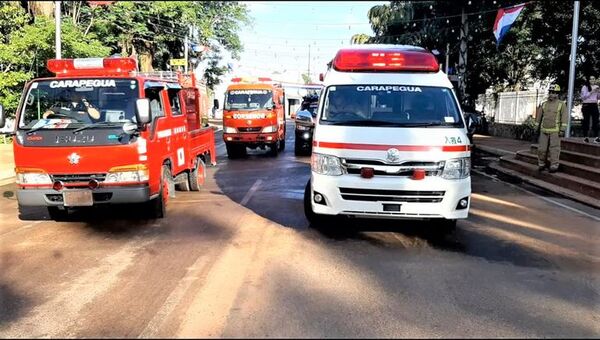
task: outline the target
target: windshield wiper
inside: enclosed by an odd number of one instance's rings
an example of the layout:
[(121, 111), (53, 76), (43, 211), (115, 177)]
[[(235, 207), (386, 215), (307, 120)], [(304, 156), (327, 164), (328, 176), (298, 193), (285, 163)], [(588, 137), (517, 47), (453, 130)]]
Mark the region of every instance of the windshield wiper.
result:
[(109, 126), (109, 127), (113, 126), (116, 127), (121, 125), (119, 124), (114, 122), (110, 122), (102, 121), (101, 122), (91, 123), (92, 124), (87, 124), (72, 131), (74, 133), (88, 129), (93, 128), (100, 127), (104, 127)]
[(335, 121), (327, 122), (328, 124), (333, 125), (359, 126), (401, 126), (402, 124), (394, 122), (385, 121), (371, 120), (349, 120), (347, 121)]

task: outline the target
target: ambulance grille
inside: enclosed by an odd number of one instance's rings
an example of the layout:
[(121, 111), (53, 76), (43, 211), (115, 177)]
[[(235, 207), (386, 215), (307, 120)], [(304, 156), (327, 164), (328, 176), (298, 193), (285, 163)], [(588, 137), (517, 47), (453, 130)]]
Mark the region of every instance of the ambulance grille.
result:
[(377, 176), (391, 176), (408, 177), (412, 176), (415, 169), (420, 169), (425, 170), (425, 176), (441, 176), (445, 163), (444, 161), (436, 162), (430, 162), (410, 161), (394, 164), (379, 160), (349, 159), (342, 159), (342, 165), (345, 169), (346, 173), (360, 175), (362, 167), (370, 167), (374, 169), (374, 174)]
[(343, 200), (380, 202), (396, 202), (419, 203), (438, 203), (442, 201), (445, 193), (445, 191), (418, 191), (396, 190), (364, 189), (348, 188), (339, 188)]

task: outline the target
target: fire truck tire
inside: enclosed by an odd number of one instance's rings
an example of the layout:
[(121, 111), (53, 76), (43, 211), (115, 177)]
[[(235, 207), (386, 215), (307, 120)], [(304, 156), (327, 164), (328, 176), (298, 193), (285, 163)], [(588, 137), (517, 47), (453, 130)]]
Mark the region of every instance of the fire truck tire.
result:
[(171, 173), (169, 167), (163, 164), (162, 171), (162, 175), (160, 184), (159, 189), (159, 196), (149, 202), (150, 210), (149, 208), (150, 218), (161, 218), (165, 217), (166, 213), (166, 208), (169, 197), (171, 194), (170, 192), (171, 186), (169, 182), (172, 182)]
[(312, 208), (311, 201), (312, 201), (311, 186), (310, 179), (305, 187), (304, 198), (304, 210), (305, 216), (309, 222), (311, 227), (320, 229), (324, 229), (329, 228), (332, 222), (332, 218), (328, 216), (315, 213)]
[(64, 221), (68, 218), (68, 213), (67, 209), (59, 209), (58, 207), (54, 206), (49, 206), (48, 208), (47, 206), (48, 213), (51, 219), (55, 221)]
[(273, 157), (277, 157), (277, 154), (278, 156), (280, 146), (279, 145), (280, 142), (276, 142), (269, 145), (270, 150), (269, 150), (268, 154)]
[(283, 139), (279, 141), (279, 151), (282, 152), (285, 150), (285, 134)]
[(199, 191), (201, 186), (203, 186), (205, 181), (206, 175), (206, 166), (204, 162), (201, 158), (197, 158), (197, 164), (194, 170), (190, 174), (188, 178), (189, 180), (189, 186), (192, 191)]
[(239, 158), (246, 155), (246, 149), (245, 145), (241, 145), (235, 144), (226, 143), (227, 154), (229, 159), (234, 159)]
[(177, 183), (175, 183), (175, 187), (177, 191), (189, 191), (191, 190), (190, 185), (190, 181), (191, 173), (189, 173), (185, 180), (181, 182)]

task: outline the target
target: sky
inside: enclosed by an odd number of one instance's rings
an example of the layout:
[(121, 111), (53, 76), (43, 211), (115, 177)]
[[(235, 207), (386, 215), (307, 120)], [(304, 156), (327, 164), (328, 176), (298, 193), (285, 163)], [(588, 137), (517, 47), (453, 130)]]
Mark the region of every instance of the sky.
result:
[[(301, 82), (301, 74), (309, 71), (309, 45), (310, 47), (310, 73), (313, 80), (318, 81), (318, 74), (326, 71), (326, 64), (333, 58), (340, 47), (349, 46), (352, 35), (360, 33), (373, 35), (366, 12), (375, 5), (389, 3), (382, 1), (312, 1), (285, 2), (281, 1), (249, 1), (243, 3), (247, 5), (253, 26), (243, 28), (240, 36), (244, 49), (239, 61), (232, 61), (234, 68), (233, 73), (237, 76), (271, 76), (279, 80)], [(281, 75), (272, 75), (278, 71)]]

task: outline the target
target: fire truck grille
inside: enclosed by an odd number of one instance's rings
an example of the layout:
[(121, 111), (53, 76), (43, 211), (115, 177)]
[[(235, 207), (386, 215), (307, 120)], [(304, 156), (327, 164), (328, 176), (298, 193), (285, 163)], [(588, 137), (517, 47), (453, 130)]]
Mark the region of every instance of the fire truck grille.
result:
[(238, 130), (240, 132), (259, 132), (261, 131), (261, 127), (239, 127)]
[(53, 181), (60, 181), (64, 183), (69, 183), (80, 182), (78, 183), (88, 182), (91, 180), (95, 180), (99, 182), (103, 182), (106, 178), (106, 174), (56, 174), (52, 176)]
[(339, 188), (341, 195), (344, 200), (360, 201), (391, 202), (429, 203), (438, 203), (442, 201), (445, 191), (416, 191), (394, 190), (364, 189), (346, 188)]

